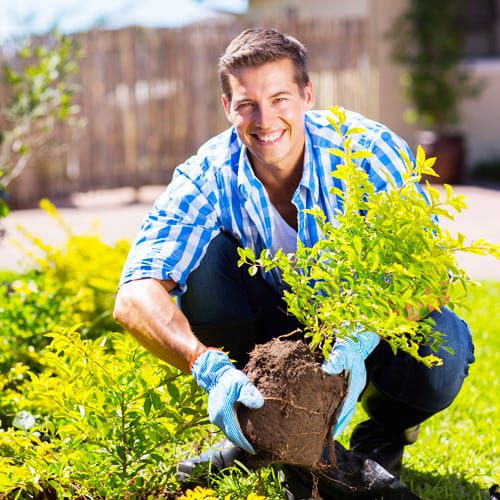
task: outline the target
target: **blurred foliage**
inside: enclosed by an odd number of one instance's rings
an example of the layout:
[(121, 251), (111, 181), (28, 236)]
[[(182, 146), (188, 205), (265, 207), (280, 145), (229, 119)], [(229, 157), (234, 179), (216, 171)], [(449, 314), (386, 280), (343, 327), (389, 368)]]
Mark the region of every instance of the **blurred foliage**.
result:
[(483, 161), (477, 164), (471, 169), (471, 174), (474, 178), (482, 180), (496, 182), (500, 182), (500, 158)]
[(27, 250), (18, 243), (19, 247), (35, 262), (35, 270), (7, 284), (0, 285), (0, 372), (7, 373), (15, 363), (21, 362), (36, 370), (38, 354), (49, 341), (44, 335), (58, 325), (70, 325), (81, 323), (81, 333), (86, 338), (97, 338), (103, 331), (120, 329), (112, 317), (113, 304), (121, 270), (129, 249), (129, 243), (124, 240), (110, 246), (97, 235), (76, 235), (49, 201), (43, 200), (40, 205), (52, 217), (59, 221), (59, 226), (66, 232), (67, 242), (61, 247), (54, 246), (33, 235), (27, 229), (19, 228), (35, 247), (35, 251)]
[(51, 135), (58, 123), (67, 122), (74, 124), (78, 123), (79, 108), (73, 102), (78, 89), (71, 79), (78, 69), (77, 61), (81, 54), (75, 40), (55, 33), (42, 44), (34, 38), (30, 38), (18, 51), (16, 59), (3, 66), (4, 75), (10, 99), (2, 109), (7, 127), (2, 132), (0, 139), (0, 217), (7, 215), (6, 189), (10, 182), (24, 170), (33, 158), (46, 154), (54, 155), (65, 146), (51, 142)]

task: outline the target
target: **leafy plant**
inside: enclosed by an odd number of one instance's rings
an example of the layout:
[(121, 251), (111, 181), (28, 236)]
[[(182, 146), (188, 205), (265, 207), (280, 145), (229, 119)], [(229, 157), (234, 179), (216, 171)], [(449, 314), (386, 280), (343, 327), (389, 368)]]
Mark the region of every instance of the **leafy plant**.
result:
[(129, 248), (129, 242), (121, 241), (113, 245), (107, 244), (96, 234), (76, 235), (64, 221), (54, 206), (47, 200), (42, 200), (41, 206), (49, 215), (57, 220), (62, 231), (66, 232), (67, 242), (61, 246), (51, 245), (32, 235), (28, 230), (20, 228), (26, 237), (34, 246), (36, 250), (28, 250), (18, 243), (22, 251), (35, 262), (36, 269), (28, 274), (19, 277), (8, 285), (0, 285), (0, 371), (5, 373), (18, 361), (36, 369), (38, 354), (49, 340), (43, 335), (59, 325), (71, 325), (82, 322), (81, 332), (85, 337), (96, 338), (106, 331), (118, 328), (112, 317), (112, 310), (119, 276)]
[(406, 120), (411, 123), (418, 122), (425, 128), (441, 128), (459, 123), (459, 104), (462, 99), (477, 95), (481, 89), (481, 84), (473, 80), (469, 71), (461, 64), (463, 57), (463, 31), (461, 19), (464, 0), (408, 0), (406, 9), (395, 21), (388, 35), (393, 41), (392, 55), (396, 61), (406, 66), (407, 70), (402, 79), (406, 96), (414, 106), (405, 113)]
[(215, 475), (211, 478), (210, 484), (211, 488), (217, 492), (217, 497), (226, 500), (244, 499), (249, 500), (272, 499), (278, 500), (285, 497), (277, 468), (271, 466), (251, 471), (242, 464), (238, 462), (237, 466), (225, 469), (223, 473)]
[(235, 497), (229, 494), (222, 496), (217, 492), (211, 489), (199, 486), (193, 489), (188, 489), (185, 494), (179, 497), (179, 500), (218, 500), (218, 498), (223, 498), (223, 500), (232, 500), (237, 498), (239, 500), (265, 500), (266, 497), (253, 493), (248, 494), (248, 496), (244, 497)]
[(368, 175), (357, 163), (371, 156), (371, 152), (353, 149), (353, 135), (363, 132), (360, 128), (349, 130), (345, 125), (345, 111), (331, 107), (333, 116), (328, 119), (343, 141), (342, 147), (331, 149), (330, 153), (340, 157), (342, 162), (331, 175), (342, 182), (344, 189), (333, 188), (332, 193), (340, 197), (343, 207), (330, 222), (319, 208), (308, 210), (314, 217), (323, 237), (313, 247), (307, 247), (299, 241), (296, 254), (286, 254), (280, 250), (273, 256), (265, 249), (258, 258), (251, 249), (240, 249), (240, 265), (249, 264), (249, 273), (255, 273), (260, 265), (266, 272), (278, 268), (288, 289), (283, 294), (289, 309), (305, 326), (305, 335), (310, 341), (311, 349), (322, 348), (324, 355), (328, 357), (334, 338), (351, 337), (362, 330), (375, 332), (388, 342), (392, 349), (405, 351), (428, 366), (441, 364), (442, 360), (433, 354), (422, 357), (418, 346), (428, 344), (435, 350), (443, 341), (442, 334), (432, 330), (433, 320), (429, 317), (417, 322), (418, 317), (426, 317), (430, 308), (439, 310), (448, 296), (448, 307), (456, 307), (464, 302), (466, 289), (470, 281), (466, 273), (458, 264), (455, 253), (463, 251), (500, 256), (499, 247), (482, 240), (467, 244), (463, 233), (454, 238), (438, 224), (437, 216), (454, 218), (450, 210), (460, 211), (466, 206), (463, 195), (454, 195), (451, 186), (446, 185), (446, 199), (442, 200), (439, 191), (426, 182), (431, 199), (429, 204), (414, 186), (425, 175), (436, 175), (432, 167), (435, 159), (426, 159), (423, 150), (419, 147), (415, 165), (402, 150), (401, 155), (407, 168), (402, 174), (402, 186), (398, 187), (391, 181), (391, 190), (377, 192)]
[[(33, 415), (29, 429), (29, 443), (21, 431), (15, 435), (12, 431), (3, 434), (3, 447), (0, 439), (0, 451), (5, 467), (0, 475), (0, 492), (5, 493), (21, 488), (53, 488), (62, 499), (70, 490), (73, 498), (86, 492), (101, 498), (115, 498), (152, 491), (173, 482), (177, 461), (191, 443), (207, 433), (204, 394), (189, 377), (162, 363), (148, 353), (129, 336), (110, 333), (105, 337), (94, 340), (82, 339), (76, 326), (49, 334), (53, 340), (43, 356), (44, 370), (39, 374), (30, 374), (31, 382), (23, 386), (22, 395), (36, 405), (41, 415)], [(33, 431), (48, 440), (44, 445)], [(24, 449), (23, 453), (16, 454), (21, 442)], [(37, 472), (29, 476), (30, 469)]]
[(17, 59), (10, 64), (4, 64), (4, 72), (11, 100), (2, 109), (8, 127), (3, 131), (0, 143), (0, 217), (7, 215), (8, 209), (4, 195), (10, 182), (17, 177), (36, 155), (39, 157), (50, 148), (50, 154), (54, 155), (56, 149), (61, 149), (61, 145), (49, 144), (50, 137), (57, 124), (64, 121), (74, 124), (78, 123), (79, 108), (74, 103), (74, 98), (78, 89), (71, 79), (78, 69), (77, 62), (80, 52), (74, 39), (55, 34), (43, 45), (37, 44), (31, 39), (17, 52)]

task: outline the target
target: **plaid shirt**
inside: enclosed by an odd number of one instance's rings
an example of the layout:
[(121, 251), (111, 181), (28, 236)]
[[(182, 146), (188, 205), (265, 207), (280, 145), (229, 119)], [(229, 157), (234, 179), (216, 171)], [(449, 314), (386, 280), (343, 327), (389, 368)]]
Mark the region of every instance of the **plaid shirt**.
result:
[[(185, 292), (187, 277), (200, 263), (211, 240), (222, 231), (231, 232), (244, 247), (250, 247), (259, 253), (264, 248), (271, 248), (274, 222), (269, 197), (263, 185), (255, 175), (250, 164), (246, 148), (238, 138), (233, 127), (206, 142), (198, 153), (176, 168), (171, 182), (165, 191), (156, 201), (153, 208), (146, 217), (131, 250), (121, 278), (121, 284), (143, 278), (175, 281), (178, 285), (174, 293)], [(313, 111), (305, 114), (306, 139), (303, 174), (292, 200), (298, 211), (298, 237), (305, 245), (313, 245), (320, 237), (314, 217), (302, 210), (319, 206), (329, 219), (333, 221), (335, 210), (341, 207), (339, 198), (329, 192), (333, 186), (343, 189), (342, 182), (330, 175), (341, 159), (327, 152), (330, 147), (341, 147), (341, 139), (326, 119), (327, 111)], [(405, 142), (387, 128), (356, 113), (346, 111), (346, 126), (364, 128), (366, 133), (355, 135), (356, 143), (353, 149), (364, 149), (373, 152), (372, 158), (361, 160), (361, 164), (378, 190), (387, 189), (389, 176), (400, 186), (402, 180), (401, 173), (406, 167), (398, 151), (404, 149), (412, 160), (413, 154)], [(280, 288), (279, 273), (267, 273), (263, 276), (275, 288)]]

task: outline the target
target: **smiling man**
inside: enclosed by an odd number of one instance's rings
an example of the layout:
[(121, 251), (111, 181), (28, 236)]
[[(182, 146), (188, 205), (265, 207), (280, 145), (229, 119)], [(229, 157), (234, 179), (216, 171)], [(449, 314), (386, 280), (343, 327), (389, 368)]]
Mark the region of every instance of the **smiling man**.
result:
[[(264, 404), (263, 396), (241, 371), (253, 346), (301, 327), (297, 320), (287, 314), (283, 296), (284, 288), (278, 273), (270, 272), (250, 277), (246, 269), (237, 267), (239, 246), (262, 250), (294, 252), (298, 239), (310, 246), (321, 238), (314, 218), (304, 210), (319, 206), (331, 221), (341, 205), (337, 196), (331, 193), (334, 181), (331, 175), (340, 160), (328, 151), (341, 143), (323, 111), (313, 111), (313, 89), (307, 72), (305, 47), (297, 40), (272, 29), (247, 29), (231, 42), (219, 62), (223, 106), (231, 127), (202, 146), (197, 154), (178, 167), (171, 182), (144, 221), (124, 269), (115, 308), (115, 316), (146, 348), (163, 360), (190, 374), (208, 393), (209, 417), (236, 446), (227, 448), (229, 457), (242, 448), (252, 454), (253, 448), (239, 428), (235, 412), (237, 403), (256, 409)], [(451, 404), (460, 389), (473, 359), (473, 347), (468, 326), (446, 307), (432, 313), (436, 327), (447, 336), (446, 346), (454, 349), (454, 356), (442, 348), (437, 354), (445, 360), (442, 367), (428, 369), (403, 353), (395, 354), (375, 333), (363, 332), (356, 341), (337, 341), (322, 369), (328, 374), (350, 371), (349, 392), (335, 429), (336, 437), (351, 420), (359, 394), (370, 419), (358, 425), (351, 437), (351, 446), (376, 460), (396, 476), (400, 473), (404, 446), (416, 440), (419, 423)], [(356, 113), (346, 111), (348, 126), (365, 129), (365, 133), (356, 135), (359, 147), (372, 151), (373, 157), (359, 161), (379, 191), (401, 183), (401, 173), (406, 167), (400, 156), (401, 149), (414, 158), (406, 143), (387, 128)]]

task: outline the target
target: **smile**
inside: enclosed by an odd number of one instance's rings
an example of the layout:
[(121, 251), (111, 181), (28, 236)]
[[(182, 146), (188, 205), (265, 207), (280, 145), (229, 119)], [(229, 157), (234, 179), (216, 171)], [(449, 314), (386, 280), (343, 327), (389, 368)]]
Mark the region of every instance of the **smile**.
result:
[(266, 134), (254, 134), (254, 137), (256, 137), (260, 143), (267, 144), (273, 144), (279, 141), (283, 135), (285, 131), (277, 131), (279, 132), (275, 132)]

